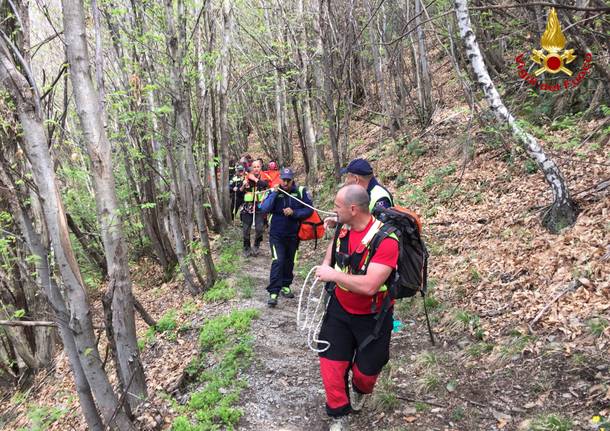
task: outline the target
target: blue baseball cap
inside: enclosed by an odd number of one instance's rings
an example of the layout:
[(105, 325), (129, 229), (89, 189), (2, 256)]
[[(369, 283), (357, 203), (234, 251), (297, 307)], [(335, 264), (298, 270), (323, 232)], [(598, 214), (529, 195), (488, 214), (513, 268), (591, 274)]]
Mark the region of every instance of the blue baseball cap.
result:
[(360, 175), (373, 175), (373, 170), (371, 166), (367, 160), (360, 158), (358, 158), (353, 160), (349, 163), (347, 167), (341, 169), (340, 173), (343, 175), (349, 173)]
[(283, 179), (287, 179), (291, 180), (294, 179), (294, 173), (291, 169), (286, 167), (287, 168), (282, 168), (280, 172), (280, 178)]

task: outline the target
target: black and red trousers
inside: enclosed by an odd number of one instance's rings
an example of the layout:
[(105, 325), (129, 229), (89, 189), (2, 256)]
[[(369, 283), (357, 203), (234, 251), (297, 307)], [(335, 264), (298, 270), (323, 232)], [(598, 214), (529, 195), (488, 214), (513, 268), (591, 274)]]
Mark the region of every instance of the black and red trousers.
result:
[(352, 386), (354, 391), (364, 394), (372, 393), (379, 374), (389, 359), (389, 348), (393, 321), (391, 308), (382, 318), (383, 322), (377, 338), (366, 345), (363, 349), (359, 349), (363, 342), (372, 334), (377, 323), (376, 314), (359, 315), (347, 313), (333, 294), (330, 300), (322, 325), (319, 336), (320, 340), (328, 341), (331, 345), (327, 350), (319, 354), (321, 375), (326, 394), (326, 408), (328, 415), (336, 417), (345, 415), (351, 412), (348, 375), (352, 371)]

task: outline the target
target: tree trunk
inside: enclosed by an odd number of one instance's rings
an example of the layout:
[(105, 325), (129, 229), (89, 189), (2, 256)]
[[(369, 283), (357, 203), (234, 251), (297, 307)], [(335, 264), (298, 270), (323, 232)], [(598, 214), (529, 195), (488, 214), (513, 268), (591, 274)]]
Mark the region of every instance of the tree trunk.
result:
[(112, 299), (112, 323), (114, 341), (116, 348), (117, 369), (122, 380), (123, 390), (128, 393), (127, 400), (130, 407), (134, 410), (146, 397), (146, 383), (137, 343), (132, 289), (129, 271), (127, 250), (117, 201), (110, 142), (107, 138), (103, 123), (104, 114), (101, 108), (102, 104), (94, 87), (90, 71), (83, 7), (81, 0), (62, 0), (67, 57), (70, 65), (70, 73), (77, 110), (90, 157), (95, 189), (96, 204), (108, 269), (109, 285), (113, 287), (108, 293)]
[(320, 0), (319, 9), (319, 32), (320, 44), (322, 48), (322, 67), (323, 73), (321, 77), (323, 82), (324, 102), (324, 110), (326, 117), (333, 162), (335, 180), (338, 184), (341, 180), (340, 170), (341, 168), (341, 163), (339, 147), (339, 139), (337, 127), (337, 123), (335, 103), (333, 97), (333, 85), (332, 81), (333, 73), (332, 66), (330, 40), (328, 40), (329, 24), (330, 16), (325, 16), (324, 7), (324, 0)]
[(499, 122), (508, 124), (512, 131), (513, 135), (524, 148), (528, 154), (537, 164), (542, 171), (547, 182), (551, 188), (554, 198), (552, 206), (543, 219), (543, 223), (551, 232), (556, 233), (562, 229), (571, 225), (576, 221), (578, 210), (576, 204), (572, 201), (564, 179), (558, 167), (552, 159), (548, 158), (535, 137), (523, 130), (503, 103), (490, 77), (482, 57), (471, 23), (467, 4), (467, 0), (455, 0), (456, 11), (460, 34), (465, 46), (467, 56), (470, 60), (478, 82), (484, 93), (491, 110), (496, 116)]
[[(200, 24), (195, 33), (195, 47), (197, 58), (197, 87), (199, 103), (200, 127), (203, 132), (200, 134), (205, 154), (202, 172), (204, 177), (207, 178), (204, 182), (207, 186), (207, 195), (210, 201), (211, 211), (214, 222), (214, 229), (220, 231), (227, 224), (221, 207), (215, 166), (213, 162), (215, 158), (211, 125), (212, 123), (209, 99), (211, 90), (206, 77), (207, 70), (203, 60), (203, 32)], [(209, 15), (206, 9), (204, 19)], [(209, 3), (206, 3), (205, 8), (209, 8)]]
[[(26, 79), (17, 70), (7, 55), (8, 51), (7, 46), (0, 42), (0, 81), (11, 95), (17, 107), (17, 112), (23, 129), (26, 154), (32, 166), (33, 177), (40, 195), (45, 219), (57, 263), (60, 270), (69, 307), (69, 328), (73, 336), (78, 359), (103, 416), (109, 422), (114, 415), (113, 423), (122, 430), (134, 430), (133, 425), (123, 410), (118, 408), (118, 401), (102, 365), (93, 329), (88, 301), (84, 285), (70, 242), (66, 219), (58, 188), (48, 147), (43, 121), (34, 99), (35, 95)], [(99, 429), (98, 423), (90, 423), (90, 428)], [(77, 364), (73, 364), (73, 369), (77, 371)]]
[(420, 123), (424, 128), (430, 123), (434, 109), (432, 97), (432, 90), (431, 73), (428, 65), (425, 35), (423, 27), (421, 23), (422, 19), (422, 0), (415, 0), (415, 23), (417, 30), (417, 51), (416, 62), (419, 76), (418, 85), (419, 113)]

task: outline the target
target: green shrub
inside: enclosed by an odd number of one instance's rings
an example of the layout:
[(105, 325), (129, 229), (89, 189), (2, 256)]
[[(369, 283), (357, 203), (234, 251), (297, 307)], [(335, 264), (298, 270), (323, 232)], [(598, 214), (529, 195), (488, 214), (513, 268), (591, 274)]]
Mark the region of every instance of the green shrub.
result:
[(236, 297), (236, 292), (235, 288), (231, 287), (226, 279), (217, 280), (213, 287), (204, 294), (203, 298), (205, 301), (212, 302), (226, 301), (232, 299)]
[(156, 324), (155, 329), (157, 333), (162, 333), (174, 330), (177, 326), (176, 317), (176, 310), (172, 309), (165, 312)]
[(533, 420), (529, 428), (529, 431), (569, 431), (573, 429), (573, 425), (571, 420), (554, 414), (550, 414), (541, 416)]

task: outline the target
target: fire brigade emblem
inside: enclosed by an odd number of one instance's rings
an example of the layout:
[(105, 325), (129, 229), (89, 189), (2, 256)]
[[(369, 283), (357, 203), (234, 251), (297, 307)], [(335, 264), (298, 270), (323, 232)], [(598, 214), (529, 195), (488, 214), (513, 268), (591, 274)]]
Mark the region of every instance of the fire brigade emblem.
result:
[(571, 77), (573, 72), (565, 66), (572, 62), (576, 57), (573, 53), (574, 49), (564, 50), (566, 39), (562, 32), (555, 8), (551, 8), (548, 18), (546, 28), (541, 38), (541, 45), (543, 50), (533, 49), (531, 59), (542, 67), (534, 71), (534, 75), (538, 76), (545, 72), (553, 74), (562, 72)]

